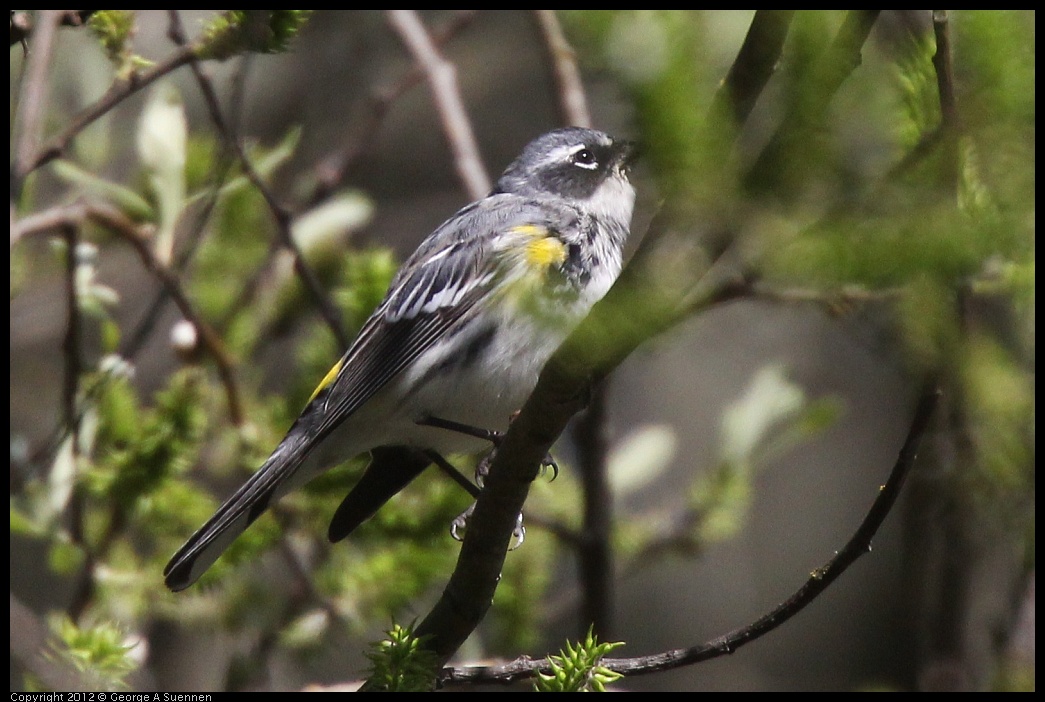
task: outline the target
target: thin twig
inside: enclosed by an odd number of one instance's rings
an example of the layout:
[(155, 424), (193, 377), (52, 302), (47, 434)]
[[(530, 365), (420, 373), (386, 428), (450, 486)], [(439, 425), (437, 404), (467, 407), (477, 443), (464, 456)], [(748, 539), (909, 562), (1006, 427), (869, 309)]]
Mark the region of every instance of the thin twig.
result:
[(535, 10), (534, 13), (552, 69), (559, 98), (560, 117), (564, 124), (585, 127), (592, 127), (592, 121), (574, 50), (567, 40), (554, 10)]
[[(393, 103), (425, 78), (425, 73), (416, 62), (394, 81), (373, 89), (368, 97), (363, 116), (350, 122), (354, 123), (353, 134), (348, 145), (336, 153), (326, 156), (315, 166), (316, 186), (306, 201), (308, 206), (313, 206), (328, 197), (347, 179), (358, 162), (376, 143), (375, 135)], [(432, 41), (441, 48), (476, 17), (477, 10), (457, 11), (444, 25), (432, 30)]]
[(67, 325), (62, 347), (65, 360), (63, 391), (64, 415), (64, 422), (71, 432), (74, 461), (78, 455), (80, 418), (77, 409), (77, 400), (81, 370), (81, 328), (77, 285), (78, 271), (77, 251), (78, 241), (78, 225), (68, 221), (61, 227), (66, 247), (66, 263)]
[[(184, 273), (195, 254), (205, 226), (217, 205), (220, 190), (230, 174), (232, 164), (222, 155), (217, 160), (223, 164), (214, 180), (208, 187), (210, 193), (186, 237), (186, 243), (182, 246), (171, 267), (173, 271), (180, 275)], [(160, 288), (135, 327), (121, 344), (119, 353), (124, 358), (133, 359), (144, 345), (161, 316), (167, 302), (170, 298), (166, 288)], [(217, 330), (222, 330), (221, 324), (214, 324)]]
[(214, 360), (225, 391), (232, 423), (239, 428), (245, 421), (232, 361), (221, 339), (197, 311), (183, 290), (178, 277), (153, 254), (150, 244), (151, 238), (147, 236), (126, 216), (115, 210), (100, 206), (87, 206), (86, 213), (88, 218), (119, 235), (133, 246), (147, 269), (153, 273), (168, 290), (184, 318), (196, 328), (202, 346)]
[[(870, 551), (872, 540), (894, 505), (914, 464), (921, 441), (927, 430), (939, 397), (936, 381), (932, 378), (926, 385), (917, 404), (907, 436), (887, 481), (881, 488), (864, 519), (847, 543), (823, 566), (813, 571), (807, 581), (785, 601), (753, 623), (698, 646), (642, 657), (601, 660), (601, 665), (617, 672), (632, 676), (660, 672), (729, 654), (780, 626), (807, 606), (860, 557)], [(489, 667), (445, 668), (440, 677), (442, 684), (463, 683), (497, 683), (506, 684), (530, 677), (538, 670), (548, 672), (547, 662), (524, 657), (505, 665)]]
[(425, 74), (429, 82), (437, 111), (442, 120), (443, 129), (453, 153), (455, 167), (469, 197), (476, 199), (483, 197), (491, 189), (491, 181), (482, 162), (472, 126), (463, 105), (454, 65), (444, 58), (415, 11), (401, 10), (389, 10), (386, 14), (389, 23), (397, 33)]
[(121, 212), (110, 206), (79, 202), (56, 208), (20, 221), (12, 233), (12, 240), (19, 240), (27, 236), (42, 233), (54, 228), (68, 225), (81, 226), (84, 221), (88, 220), (109, 230), (129, 242), (139, 255), (147, 270), (153, 273), (168, 290), (183, 316), (196, 327), (202, 346), (214, 360), (227, 397), (231, 421), (237, 426), (243, 425), (244, 417), (232, 361), (220, 338), (197, 311), (183, 290), (177, 275), (159, 261), (153, 254), (149, 245), (151, 238), (147, 232)]
[(960, 130), (952, 58), (948, 12), (944, 10), (932, 10), (932, 16), (936, 47), (932, 60), (936, 74), (941, 114), (940, 129), (944, 140), (943, 145), (947, 171), (944, 175), (949, 185), (957, 192), (959, 177), (958, 135)]
[(84, 129), (124, 100), (159, 79), (193, 60), (195, 56), (195, 46), (184, 46), (160, 63), (145, 72), (131, 74), (128, 78), (116, 80), (101, 98), (77, 114), (60, 134), (53, 138), (29, 161), (25, 165), (24, 172), (28, 173), (61, 156), (66, 150), (73, 139)]
[[(279, 203), (275, 196), (256, 171), (240, 140), (223, 117), (218, 98), (209, 77), (204, 73), (198, 59), (191, 57), (190, 66), (203, 95), (211, 118), (218, 130), (235, 151), (242, 165), (245, 175), (264, 198), (275, 220), (280, 243), (293, 254), (295, 271), (319, 308), (321, 314), (334, 335), (340, 348), (347, 349), (351, 340), (344, 327), (340, 312), (327, 295), (315, 274), (307, 263), (291, 232), (292, 214)], [(170, 22), (168, 34), (175, 43), (182, 47), (189, 45), (176, 10), (169, 12)]]

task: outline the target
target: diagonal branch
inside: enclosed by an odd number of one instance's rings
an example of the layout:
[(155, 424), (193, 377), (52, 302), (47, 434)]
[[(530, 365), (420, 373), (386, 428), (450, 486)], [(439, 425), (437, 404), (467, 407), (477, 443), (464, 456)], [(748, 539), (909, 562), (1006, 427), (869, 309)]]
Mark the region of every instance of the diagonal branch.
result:
[[(431, 635), (429, 646), (445, 662), (457, 649), (488, 611), (502, 569), (511, 534), (540, 463), (571, 418), (585, 406), (590, 385), (599, 382), (643, 342), (683, 320), (695, 312), (745, 293), (748, 282), (715, 269), (701, 277), (698, 266), (681, 265), (679, 272), (689, 276), (670, 281), (679, 283), (673, 290), (653, 283), (664, 278), (662, 269), (655, 278), (647, 262), (657, 256), (635, 257), (610, 291), (553, 356), (541, 374), (537, 386), (503, 439), (470, 522), (457, 564), (441, 599), (416, 629), (417, 636)], [(664, 239), (646, 238), (642, 248), (650, 242)]]
[[(326, 198), (345, 181), (358, 161), (375, 143), (374, 137), (392, 104), (405, 93), (425, 78), (425, 74), (416, 62), (394, 81), (374, 88), (367, 99), (364, 116), (356, 121), (349, 144), (336, 153), (326, 156), (315, 167), (316, 186), (313, 191), (305, 200), (308, 205), (313, 206)], [(459, 10), (447, 23), (432, 31), (432, 39), (437, 46), (444, 45), (475, 18), (476, 10)]]
[(388, 10), (387, 19), (427, 76), (438, 113), (442, 117), (443, 128), (454, 156), (455, 166), (468, 194), (471, 199), (480, 199), (491, 189), (491, 182), (481, 159), (472, 126), (463, 105), (454, 65), (443, 56), (421, 21), (416, 11), (408, 10)]
[(48, 231), (56, 227), (79, 226), (86, 220), (103, 227), (130, 243), (141, 259), (146, 269), (156, 276), (165, 287), (181, 313), (196, 329), (203, 347), (214, 360), (226, 394), (231, 421), (238, 427), (244, 423), (243, 409), (233, 367), (233, 362), (220, 337), (197, 311), (184, 291), (176, 274), (156, 258), (149, 246), (151, 239), (146, 230), (138, 225), (121, 212), (110, 206), (78, 202), (71, 205), (56, 208), (19, 221), (12, 231), (12, 241)]
[(184, 46), (163, 61), (144, 72), (131, 74), (128, 78), (115, 81), (100, 99), (77, 114), (60, 134), (53, 138), (25, 163), (23, 172), (28, 173), (61, 156), (74, 138), (87, 127), (122, 101), (164, 76), (195, 59), (196, 46)]
[(574, 50), (567, 40), (554, 10), (533, 10), (551, 65), (554, 78), (558, 89), (560, 117), (564, 124), (585, 127), (592, 127), (592, 121)]
[[(280, 243), (293, 254), (295, 271), (319, 308), (322, 315), (334, 334), (341, 349), (348, 349), (351, 340), (344, 327), (339, 311), (327, 295), (315, 274), (305, 261), (304, 257), (291, 232), (292, 214), (281, 205), (255, 169), (240, 140), (223, 117), (218, 98), (209, 77), (203, 72), (199, 59), (194, 56), (190, 58), (190, 67), (204, 97), (211, 119), (228, 144), (235, 150), (246, 176), (264, 198), (275, 220)], [(177, 11), (169, 11), (170, 23), (168, 34), (172, 40), (182, 48), (189, 46)]]
[(775, 71), (794, 15), (794, 10), (757, 10), (743, 44), (720, 89), (717, 93), (711, 107), (712, 114), (720, 114), (728, 110), (737, 126), (745, 123), (764, 87)]
[(787, 163), (797, 149), (808, 148), (808, 140), (826, 113), (828, 105), (845, 80), (862, 63), (862, 49), (881, 11), (877, 10), (851, 10), (847, 14), (835, 38), (804, 79), (790, 109), (748, 173), (748, 186), (754, 190), (767, 193), (787, 171)]

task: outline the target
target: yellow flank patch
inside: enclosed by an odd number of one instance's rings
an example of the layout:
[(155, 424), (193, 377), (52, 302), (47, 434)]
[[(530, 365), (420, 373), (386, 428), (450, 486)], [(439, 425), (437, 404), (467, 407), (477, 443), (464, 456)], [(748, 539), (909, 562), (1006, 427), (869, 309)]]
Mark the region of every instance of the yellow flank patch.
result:
[(312, 402), (320, 392), (321, 392), (333, 382), (341, 368), (342, 362), (340, 359), (330, 370), (315, 389), (309, 399), (309, 402)]
[(557, 238), (550, 236), (534, 239), (535, 240), (526, 244), (525, 253), (528, 263), (532, 266), (547, 267), (563, 263), (567, 256), (566, 245)]

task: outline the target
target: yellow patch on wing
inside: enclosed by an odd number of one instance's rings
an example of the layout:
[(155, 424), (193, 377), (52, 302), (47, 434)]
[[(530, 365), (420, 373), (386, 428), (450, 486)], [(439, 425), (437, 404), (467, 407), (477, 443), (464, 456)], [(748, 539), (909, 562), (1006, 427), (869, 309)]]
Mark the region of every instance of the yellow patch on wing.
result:
[(531, 238), (526, 244), (524, 250), (527, 262), (533, 267), (547, 267), (561, 264), (566, 260), (567, 254), (566, 245), (552, 234), (548, 228), (535, 225), (521, 225), (513, 228), (514, 232)]
[(330, 370), (315, 389), (309, 399), (310, 403), (326, 388), (335, 380), (342, 366), (342, 362), (340, 359)]

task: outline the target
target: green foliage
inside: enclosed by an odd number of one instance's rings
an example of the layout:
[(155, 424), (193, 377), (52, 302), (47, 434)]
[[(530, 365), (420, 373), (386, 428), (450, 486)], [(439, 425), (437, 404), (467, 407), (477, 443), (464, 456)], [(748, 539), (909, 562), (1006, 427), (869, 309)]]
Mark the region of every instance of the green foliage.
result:
[(839, 413), (837, 403), (824, 399), (809, 401), (801, 389), (786, 379), (782, 368), (771, 366), (757, 371), (744, 395), (724, 411), (722, 421), (720, 459), (715, 468), (695, 481), (690, 496), (692, 509), (699, 517), (696, 523), (696, 538), (698, 543), (705, 544), (734, 536), (745, 522), (751, 498), (752, 482), (756, 470), (767, 465), (775, 457), (807, 441), (834, 423)]
[(98, 39), (109, 60), (113, 63), (120, 78), (128, 78), (134, 70), (151, 65), (149, 61), (135, 54), (132, 49), (131, 42), (135, 29), (136, 14), (130, 10), (97, 10), (92, 13), (87, 22), (87, 26)]
[(602, 659), (611, 651), (624, 645), (623, 642), (609, 643), (599, 643), (590, 626), (584, 641), (574, 646), (567, 640), (565, 649), (561, 650), (559, 655), (548, 656), (548, 662), (551, 669), (551, 674), (538, 673), (535, 682), (535, 692), (605, 692), (605, 686), (622, 678), (622, 675), (607, 668), (601, 664)]
[[(999, 522), (1019, 529), (1034, 528), (1024, 521), (1033, 513), (1035, 477), (1033, 447), (1034, 425), (1034, 394), (1032, 373), (1020, 366), (1002, 346), (985, 333), (973, 333), (967, 341), (960, 369), (963, 392), (968, 409), (968, 435), (975, 453), (975, 460), (968, 462), (969, 469), (961, 478), (971, 499), (990, 515), (996, 514)], [(1008, 505), (1008, 509), (996, 510), (998, 505)]]
[(309, 18), (311, 10), (230, 10), (210, 21), (205, 28), (197, 52), (201, 58), (224, 60), (244, 52), (263, 53), (281, 53), (287, 51), (290, 44)]
[(423, 647), (424, 640), (414, 636), (411, 628), (396, 624), (387, 632), (388, 638), (374, 643), (366, 654), (371, 663), (367, 691), (400, 692), (422, 692), (434, 690), (438, 668), (438, 660), (435, 654)]
[(644, 137), (643, 161), (651, 168), (664, 195), (694, 205), (712, 202), (730, 187), (732, 180), (725, 150), (731, 142), (728, 124), (707, 125), (707, 110), (716, 78), (703, 72), (709, 65), (702, 51), (708, 46), (705, 22), (701, 14), (680, 10), (622, 10), (618, 11), (571, 11), (564, 14), (568, 26), (581, 44), (588, 47), (585, 57), (594, 58), (614, 72), (631, 93), (639, 128)]
[(125, 679), (138, 665), (130, 655), (136, 644), (127, 643), (127, 636), (113, 623), (101, 623), (91, 626), (79, 626), (66, 616), (57, 615), (49, 619), (54, 640), (51, 645), (53, 655), (70, 664), (83, 674), (85, 680), (91, 683), (85, 687), (110, 691), (127, 689)]
[(154, 492), (170, 477), (182, 473), (194, 463), (207, 422), (199, 373), (197, 369), (187, 369), (173, 375), (167, 387), (155, 396), (156, 407), (143, 410), (138, 404), (136, 393), (127, 378), (114, 378), (105, 383), (98, 398), (99, 427), (96, 442), (96, 463), (84, 476), (85, 485), (91, 494), (101, 499), (111, 500), (123, 510), (131, 510), (140, 500)]

